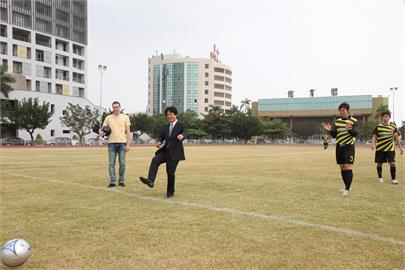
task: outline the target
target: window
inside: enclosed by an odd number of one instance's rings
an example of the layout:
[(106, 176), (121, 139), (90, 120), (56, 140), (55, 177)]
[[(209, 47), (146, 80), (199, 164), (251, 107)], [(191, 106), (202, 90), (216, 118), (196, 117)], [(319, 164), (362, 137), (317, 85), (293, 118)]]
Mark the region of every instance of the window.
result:
[(205, 92), (206, 96), (207, 95), (209, 94), (209, 90), (206, 89)]
[(55, 136), (55, 130), (52, 130), (50, 131), (51, 137)]
[(224, 69), (222, 68), (215, 67), (214, 70), (215, 72), (224, 73)]
[(63, 86), (60, 84), (55, 84), (55, 90), (56, 94), (62, 94), (63, 90)]
[(26, 80), (27, 90), (31, 91), (31, 80), (27, 79)]
[(84, 56), (84, 47), (74, 44), (73, 45), (73, 53), (81, 56)]
[(22, 62), (13, 61), (13, 73), (22, 74), (22, 71), (23, 67)]
[(55, 104), (51, 104), (51, 113), (54, 114), (55, 112)]
[(40, 90), (40, 82), (38, 81), (36, 81), (36, 85), (35, 89), (38, 93)]
[(205, 103), (208, 103), (208, 98), (205, 98)]
[(204, 110), (206, 112), (208, 112), (208, 107), (205, 107)]
[(225, 89), (225, 86), (222, 84), (214, 84), (214, 88), (219, 89)]
[(7, 37), (7, 26), (5, 25), (0, 25), (0, 36), (5, 37)]
[(209, 73), (206, 72), (205, 75), (206, 78), (209, 77)]
[(37, 2), (35, 3), (36, 9), (37, 14), (40, 14), (46, 16), (51, 17), (51, 8), (52, 10), (51, 6), (45, 5), (41, 3)]
[(52, 93), (52, 85), (49, 81), (48, 84), (48, 93)]
[(55, 46), (57, 50), (59, 50), (67, 52), (69, 51), (68, 48), (69, 43), (68, 45), (68, 43), (61, 40), (56, 39), (55, 42)]
[(79, 97), (84, 97), (85, 96), (85, 92), (84, 88), (79, 87)]
[(36, 34), (36, 44), (39, 45), (49, 47), (51, 47), (51, 37), (39, 34)]
[(6, 56), (7, 52), (7, 43), (5, 42), (0, 42), (0, 52), (1, 54), (5, 54)]
[(65, 67), (69, 66), (69, 57), (67, 56), (62, 55), (58, 54), (56, 54), (55, 57), (55, 64), (60, 65), (67, 66)]
[(72, 131), (68, 130), (63, 130), (63, 132), (62, 130), (63, 134), (68, 134)]
[(205, 81), (205, 86), (208, 86), (209, 84), (209, 82), (207, 81)]
[(49, 67), (44, 67), (44, 77), (50, 79), (52, 78), (52, 69)]
[(205, 68), (208, 69), (209, 68), (209, 64), (205, 64)]
[(41, 50), (36, 49), (36, 60), (42, 62), (44, 62), (44, 52), (45, 51)]
[(31, 41), (30, 36), (30, 32), (28, 31), (16, 28), (13, 28), (13, 39), (20, 40), (20, 41), (29, 42)]

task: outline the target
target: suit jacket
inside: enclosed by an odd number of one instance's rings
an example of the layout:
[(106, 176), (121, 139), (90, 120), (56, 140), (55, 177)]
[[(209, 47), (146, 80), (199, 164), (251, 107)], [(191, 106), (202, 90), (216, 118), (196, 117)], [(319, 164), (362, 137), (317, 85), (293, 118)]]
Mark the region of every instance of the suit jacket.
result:
[[(188, 139), (188, 132), (186, 126), (178, 120), (173, 129), (169, 137), (170, 129), (170, 123), (166, 124), (163, 128), (161, 133), (158, 138), (157, 141), (164, 143), (163, 147), (156, 151), (156, 155), (164, 151), (168, 151), (169, 154), (172, 160), (185, 160), (185, 157), (183, 145), (183, 140), (187, 139)], [(180, 133), (184, 136), (182, 141), (178, 140), (177, 137)]]

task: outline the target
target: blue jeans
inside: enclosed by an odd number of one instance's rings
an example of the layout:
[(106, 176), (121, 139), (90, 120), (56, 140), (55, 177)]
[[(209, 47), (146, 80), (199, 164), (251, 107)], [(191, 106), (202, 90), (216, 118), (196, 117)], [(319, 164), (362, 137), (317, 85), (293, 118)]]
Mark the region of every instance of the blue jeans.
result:
[(125, 168), (125, 157), (126, 153), (125, 148), (126, 144), (124, 143), (109, 143), (108, 145), (109, 161), (109, 171), (110, 181), (111, 183), (115, 183), (116, 181), (115, 166), (117, 154), (118, 154), (119, 162), (119, 183), (124, 183), (125, 179), (124, 180)]

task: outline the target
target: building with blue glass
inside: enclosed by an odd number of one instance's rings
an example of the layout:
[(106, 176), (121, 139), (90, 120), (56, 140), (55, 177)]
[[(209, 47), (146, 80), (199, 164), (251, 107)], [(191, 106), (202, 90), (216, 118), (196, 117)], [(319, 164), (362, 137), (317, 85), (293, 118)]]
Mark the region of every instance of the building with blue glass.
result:
[(231, 105), (232, 91), (232, 72), (231, 68), (210, 58), (198, 58), (184, 57), (178, 54), (159, 54), (148, 59), (148, 98), (147, 113), (150, 115), (157, 115), (163, 113), (166, 107), (175, 106), (179, 112), (192, 111), (200, 115), (207, 114), (211, 105), (219, 106), (224, 112), (230, 109)]
[(337, 96), (315, 97), (291, 98), (276, 98), (260, 99), (252, 104), (253, 115), (263, 118), (281, 118), (289, 123), (290, 128), (292, 128), (294, 121), (302, 119), (308, 120), (327, 121), (333, 121), (338, 115), (338, 105), (346, 101), (351, 107), (350, 112), (354, 117), (363, 122), (373, 119), (380, 105), (388, 105), (388, 97), (379, 96), (374, 98), (372, 95), (352, 95), (350, 96)]

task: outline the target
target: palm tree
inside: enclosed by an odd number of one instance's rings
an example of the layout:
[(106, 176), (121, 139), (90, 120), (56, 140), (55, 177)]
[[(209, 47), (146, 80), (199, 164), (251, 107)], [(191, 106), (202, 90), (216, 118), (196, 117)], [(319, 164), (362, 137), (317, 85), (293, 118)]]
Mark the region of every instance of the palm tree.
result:
[(245, 99), (241, 101), (240, 110), (241, 111), (245, 113), (246, 114), (248, 114), (251, 108), (250, 109), (251, 100), (250, 100), (247, 98), (245, 98)]
[(212, 105), (210, 105), (209, 113), (211, 113), (215, 115), (220, 115), (222, 112), (222, 110), (220, 106)]
[(380, 114), (389, 110), (388, 105), (379, 105), (376, 111), (375, 118), (375, 119), (379, 119), (380, 115), (382, 115)]
[(9, 93), (14, 89), (10, 86), (10, 83), (14, 83), (15, 81), (15, 80), (10, 74), (6, 73), (7, 71), (7, 66), (3, 65), (0, 65), (0, 92), (7, 98), (9, 97)]

